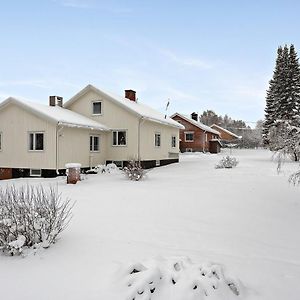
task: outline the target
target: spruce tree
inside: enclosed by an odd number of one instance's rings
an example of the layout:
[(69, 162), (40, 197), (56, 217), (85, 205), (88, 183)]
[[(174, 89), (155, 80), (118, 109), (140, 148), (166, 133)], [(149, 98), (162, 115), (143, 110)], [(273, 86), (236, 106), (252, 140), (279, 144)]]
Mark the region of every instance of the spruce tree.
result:
[(275, 110), (273, 116), (275, 120), (287, 120), (289, 116), (288, 115), (288, 101), (290, 93), (291, 87), (291, 85), (289, 75), (290, 74), (289, 70), (290, 66), (289, 59), (289, 49), (287, 45), (285, 45), (283, 49), (281, 58), (279, 76), (278, 76), (276, 92), (274, 96), (275, 96)]
[(271, 150), (273, 150), (284, 155), (288, 154), (295, 160), (299, 160), (300, 156), (300, 143), (299, 139), (300, 125), (300, 71), (299, 60), (293, 44), (289, 48), (286, 44), (283, 49), (279, 46), (275, 70), (268, 90), (266, 100), (265, 119), (263, 131), (263, 135), (264, 141), (268, 143)]
[(287, 108), (286, 115), (286, 119), (289, 120), (290, 124), (296, 126), (300, 124), (299, 120), (300, 112), (300, 73), (299, 60), (296, 52), (293, 43), (290, 47), (289, 58), (289, 72), (288, 76), (289, 84), (288, 95), (286, 107)]
[(269, 88), (267, 91), (266, 101), (265, 116), (265, 120), (263, 126), (262, 132), (264, 143), (267, 144), (269, 143), (269, 137), (270, 127), (274, 125), (276, 120), (276, 109), (278, 105), (278, 101), (280, 93), (282, 81), (283, 63), (283, 50), (281, 46), (279, 46), (277, 52), (277, 57), (276, 62), (275, 69), (273, 73), (273, 77), (269, 83)]
[(265, 119), (262, 133), (265, 144), (270, 144), (270, 127), (276, 126), (276, 122), (281, 121), (288, 122), (288, 125), (299, 126), (300, 122), (300, 73), (299, 60), (293, 44), (289, 48), (286, 44), (284, 48), (280, 47), (278, 49), (275, 69), (271, 80), (269, 84), (269, 88), (267, 92), (265, 114)]

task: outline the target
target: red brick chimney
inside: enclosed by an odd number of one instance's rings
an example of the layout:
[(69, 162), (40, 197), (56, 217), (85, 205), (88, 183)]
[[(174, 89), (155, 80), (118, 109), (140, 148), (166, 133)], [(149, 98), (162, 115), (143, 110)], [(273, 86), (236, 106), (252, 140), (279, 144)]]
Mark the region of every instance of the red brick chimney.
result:
[(191, 115), (191, 118), (196, 121), (198, 121), (198, 114), (195, 112), (194, 111)]
[(134, 102), (136, 102), (136, 91), (129, 89), (131, 90), (125, 90), (125, 98), (126, 98)]

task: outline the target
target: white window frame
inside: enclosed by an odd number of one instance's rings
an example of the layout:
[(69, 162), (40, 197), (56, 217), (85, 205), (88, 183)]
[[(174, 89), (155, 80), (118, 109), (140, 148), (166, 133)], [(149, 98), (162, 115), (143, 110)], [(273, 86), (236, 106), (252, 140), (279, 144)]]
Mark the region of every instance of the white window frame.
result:
[(186, 151), (184, 152), (193, 152), (193, 149), (191, 148), (187, 148), (185, 149)]
[[(90, 135), (89, 144), (90, 153), (91, 152), (95, 153), (96, 152), (100, 152), (100, 136), (98, 135)], [(95, 150), (95, 138), (98, 138), (98, 150)], [(91, 144), (91, 137), (92, 139), (92, 145)], [(92, 148), (91, 150), (91, 145), (92, 147)]]
[[(30, 177), (41, 177), (42, 175), (42, 170), (41, 169), (30, 169)], [(35, 171), (39, 171), (39, 174), (33, 174), (32, 171), (34, 170)]]
[[(172, 148), (176, 148), (177, 144), (177, 139), (175, 135), (172, 135), (171, 138), (171, 146)], [(174, 140), (174, 144), (173, 146), (173, 142)]]
[[(45, 132), (41, 131), (29, 131), (28, 134), (28, 151), (33, 152), (44, 152), (45, 150)], [(36, 134), (43, 134), (43, 148), (42, 150), (38, 150), (34, 149), (36, 148), (36, 137), (35, 139)], [(30, 135), (33, 134), (33, 149), (30, 149)]]
[[(154, 145), (156, 148), (160, 148), (161, 146), (161, 133), (159, 132), (155, 132), (154, 137)], [(156, 144), (157, 141), (160, 141), (159, 142), (159, 145)], [(159, 137), (159, 139), (157, 140), (156, 138), (158, 135)]]
[(205, 142), (208, 142), (208, 133), (205, 133)]
[(3, 138), (3, 134), (1, 131), (0, 134), (0, 151), (2, 151), (3, 147), (3, 139), (2, 136)]
[[(92, 101), (92, 115), (95, 116), (99, 116), (103, 114), (103, 101), (99, 100), (94, 100), (96, 101)], [(94, 113), (94, 103), (100, 103), (101, 111), (100, 113)]]
[[(194, 142), (194, 131), (188, 131), (184, 132), (184, 134), (185, 142)], [(187, 134), (193, 134), (193, 140), (187, 140), (186, 137)]]
[[(112, 147), (127, 147), (128, 141), (128, 137), (127, 139), (128, 133), (126, 129), (115, 129), (117, 130), (112, 130)], [(119, 132), (125, 132), (125, 143), (124, 145), (120, 144), (119, 146), (119, 144), (114, 145), (114, 141), (113, 136), (114, 136), (114, 132), (116, 132), (117, 133), (116, 140), (118, 144), (118, 139)]]

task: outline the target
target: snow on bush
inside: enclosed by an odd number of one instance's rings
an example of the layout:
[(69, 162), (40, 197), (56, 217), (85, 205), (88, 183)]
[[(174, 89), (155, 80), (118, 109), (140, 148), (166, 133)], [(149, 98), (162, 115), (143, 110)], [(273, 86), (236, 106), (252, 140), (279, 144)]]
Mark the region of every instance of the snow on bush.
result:
[(242, 292), (241, 283), (237, 280), (227, 275), (221, 265), (212, 263), (198, 264), (193, 263), (189, 258), (171, 258), (167, 259), (157, 259), (144, 264), (138, 263), (127, 266), (120, 272), (121, 288), (124, 294), (121, 298), (130, 300), (137, 299), (176, 300), (193, 300), (210, 299), (221, 300), (225, 299), (230, 300), (236, 299)]
[(0, 247), (5, 253), (13, 255), (21, 254), (25, 248), (36, 248), (40, 247), (47, 248), (56, 241), (58, 236), (67, 226), (71, 218), (71, 211), (73, 206), (69, 199), (63, 200), (56, 190), (52, 187), (47, 190), (40, 186), (24, 186), (17, 188), (14, 186), (9, 186), (5, 188), (0, 188)]
[(294, 173), (290, 176), (289, 181), (291, 183), (295, 185), (300, 185), (300, 171), (298, 171)]
[(144, 174), (145, 176), (145, 171), (141, 166), (140, 162), (132, 160), (133, 161), (128, 162), (128, 163), (123, 169), (123, 170), (127, 176), (130, 180), (138, 181), (143, 178)]
[(214, 167), (218, 169), (223, 168), (229, 168), (236, 167), (238, 163), (237, 159), (233, 157), (227, 156), (225, 157), (223, 157), (219, 163)]
[(118, 173), (120, 171), (118, 167), (113, 163), (105, 165), (98, 165), (91, 169), (86, 172), (89, 173), (94, 173), (98, 174), (109, 173)]

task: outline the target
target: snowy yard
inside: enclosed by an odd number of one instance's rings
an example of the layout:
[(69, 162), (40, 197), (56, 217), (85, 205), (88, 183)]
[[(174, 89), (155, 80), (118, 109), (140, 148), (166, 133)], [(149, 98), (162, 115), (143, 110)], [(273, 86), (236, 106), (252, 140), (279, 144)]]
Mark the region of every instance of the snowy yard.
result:
[[(0, 182), (0, 187), (12, 183), (16, 185), (30, 183), (48, 185), (57, 184), (64, 197), (69, 197), (76, 202), (73, 218), (69, 227), (63, 233), (60, 240), (50, 248), (24, 258), (0, 256), (0, 279), (1, 299), (12, 300), (18, 299), (67, 300), (126, 299), (130, 288), (121, 284), (124, 280), (123, 271), (130, 263), (141, 263), (147, 267), (168, 260), (173, 261), (175, 257), (189, 257), (194, 264), (215, 263), (221, 265), (226, 274), (240, 280), (241, 295), (220, 296), (214, 291), (208, 293), (207, 299), (259, 299), (268, 300), (281, 299), (298, 300), (300, 293), (300, 187), (289, 186), (288, 175), (299, 166), (295, 163), (287, 162), (279, 176), (276, 171), (276, 164), (271, 161), (271, 152), (263, 150), (233, 150), (233, 154), (239, 159), (238, 167), (231, 169), (214, 169), (215, 165), (225, 153), (217, 155), (201, 154), (192, 154), (182, 155), (180, 163), (151, 170), (143, 181), (133, 182), (126, 179), (123, 174), (90, 175), (83, 181), (75, 185), (66, 185), (64, 179), (23, 179)], [(158, 290), (151, 295), (151, 300), (186, 300), (203, 298), (190, 298), (179, 293), (159, 295)], [(148, 300), (145, 293), (136, 296), (135, 300)]]

